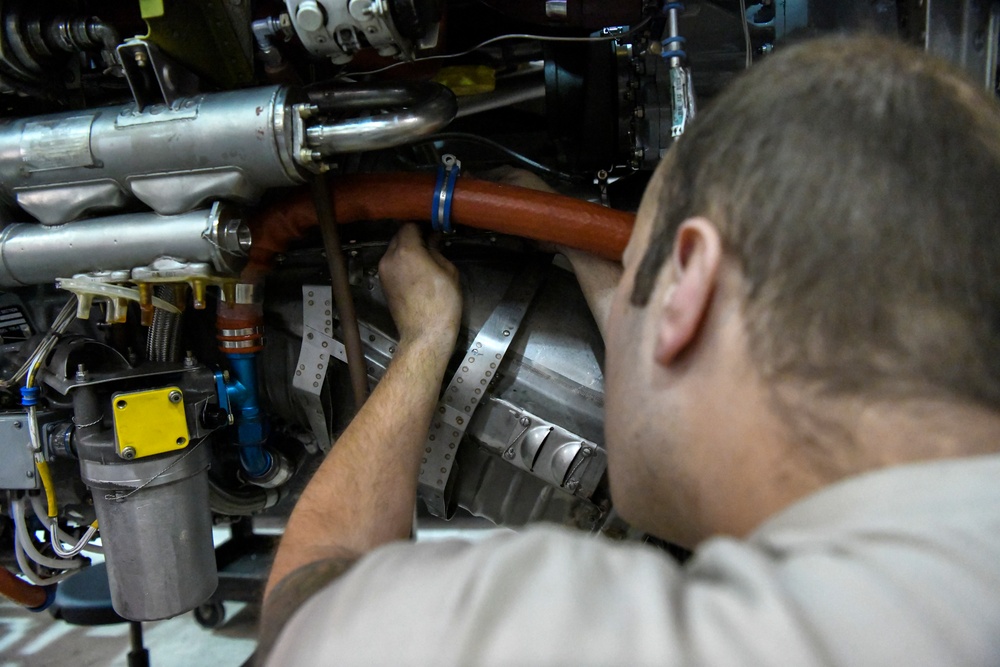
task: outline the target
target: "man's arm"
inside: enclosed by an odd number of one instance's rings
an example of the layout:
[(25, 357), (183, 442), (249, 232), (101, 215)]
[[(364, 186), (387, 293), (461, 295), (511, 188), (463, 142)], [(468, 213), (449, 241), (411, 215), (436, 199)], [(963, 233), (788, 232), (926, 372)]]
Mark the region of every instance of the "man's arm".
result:
[(350, 561), (383, 544), (410, 537), (421, 453), (444, 374), (460, 326), (461, 304), (457, 269), (435, 251), (425, 248), (415, 225), (405, 225), (394, 238), (380, 264), (380, 276), (401, 340), (386, 374), (315, 473), (289, 518), (265, 591), (265, 600), (280, 580), (306, 565), (328, 559)]
[(602, 337), (606, 339), (606, 329), (613, 296), (623, 271), (621, 264), (595, 256), (579, 249), (558, 246), (559, 252), (568, 259), (600, 332)]

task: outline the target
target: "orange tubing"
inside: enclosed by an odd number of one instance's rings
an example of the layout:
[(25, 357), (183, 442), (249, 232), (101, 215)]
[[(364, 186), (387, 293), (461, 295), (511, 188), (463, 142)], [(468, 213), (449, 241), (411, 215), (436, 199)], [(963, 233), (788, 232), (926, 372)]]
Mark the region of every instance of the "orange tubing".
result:
[[(620, 260), (632, 229), (634, 214), (565, 196), (520, 187), (463, 177), (458, 179), (452, 202), (452, 223), (577, 248), (608, 259)], [(435, 183), (435, 175), (408, 173), (389, 173), (343, 176), (330, 180), (337, 223), (345, 223), (385, 219), (430, 221)], [(290, 241), (301, 237), (308, 229), (317, 225), (315, 209), (308, 191), (302, 191), (259, 212), (251, 222), (253, 243), (244, 280), (260, 278), (270, 267), (274, 255), (285, 251)]]
[(31, 609), (37, 609), (45, 605), (48, 598), (48, 593), (43, 587), (35, 586), (20, 579), (5, 568), (0, 567), (0, 594), (18, 604)]

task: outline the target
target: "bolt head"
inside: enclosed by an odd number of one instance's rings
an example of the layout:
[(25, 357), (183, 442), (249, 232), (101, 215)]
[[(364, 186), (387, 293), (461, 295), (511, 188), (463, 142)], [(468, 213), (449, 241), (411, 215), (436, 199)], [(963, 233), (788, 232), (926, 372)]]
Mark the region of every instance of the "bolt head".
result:
[(520, 425), (525, 427), (529, 426), (531, 422), (529, 418), (527, 417), (522, 417), (519, 421)]
[(182, 401), (182, 395), (180, 391), (174, 390), (169, 393), (168, 397), (171, 403), (177, 404)]
[(13, 428), (17, 430), (21, 430), (22, 426), (21, 422), (17, 421), (13, 422)]
[(121, 450), (120, 454), (121, 458), (128, 460), (134, 459), (136, 455), (136, 450), (132, 447), (126, 447)]

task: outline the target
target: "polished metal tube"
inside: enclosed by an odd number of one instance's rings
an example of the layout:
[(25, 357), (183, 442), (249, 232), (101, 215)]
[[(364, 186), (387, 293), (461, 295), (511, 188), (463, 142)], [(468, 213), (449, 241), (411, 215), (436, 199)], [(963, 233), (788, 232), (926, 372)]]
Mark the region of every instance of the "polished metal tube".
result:
[(309, 147), (324, 154), (330, 154), (376, 150), (402, 145), (440, 130), (455, 118), (458, 108), (454, 94), (448, 88), (432, 82), (416, 82), (385, 85), (364, 85), (325, 91), (310, 96), (321, 112), (326, 110), (346, 112), (390, 108), (395, 110), (367, 117), (350, 119), (328, 124), (316, 124), (306, 129), (306, 142)]
[(0, 230), (0, 288), (51, 283), (57, 278), (67, 278), (80, 273), (127, 270), (147, 266), (159, 257), (168, 257), (190, 263), (211, 263), (216, 271), (233, 274), (245, 264), (250, 242), (248, 227), (233, 207), (218, 204), (208, 211), (196, 211), (174, 216), (143, 213), (85, 220), (54, 226), (23, 223), (12, 224)]

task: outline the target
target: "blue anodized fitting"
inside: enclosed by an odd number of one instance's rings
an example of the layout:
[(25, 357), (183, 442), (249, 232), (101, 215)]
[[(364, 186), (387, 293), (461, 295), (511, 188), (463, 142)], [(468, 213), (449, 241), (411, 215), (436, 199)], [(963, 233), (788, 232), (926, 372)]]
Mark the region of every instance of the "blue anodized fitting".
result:
[(263, 446), (268, 436), (268, 423), (260, 405), (256, 364), (256, 353), (234, 353), (226, 355), (231, 369), (228, 381), (221, 372), (216, 374), (217, 389), (221, 405), (233, 415), (236, 434), (236, 443), (240, 448), (240, 458), (242, 466), (251, 479), (262, 477), (269, 472), (273, 464), (272, 458)]

